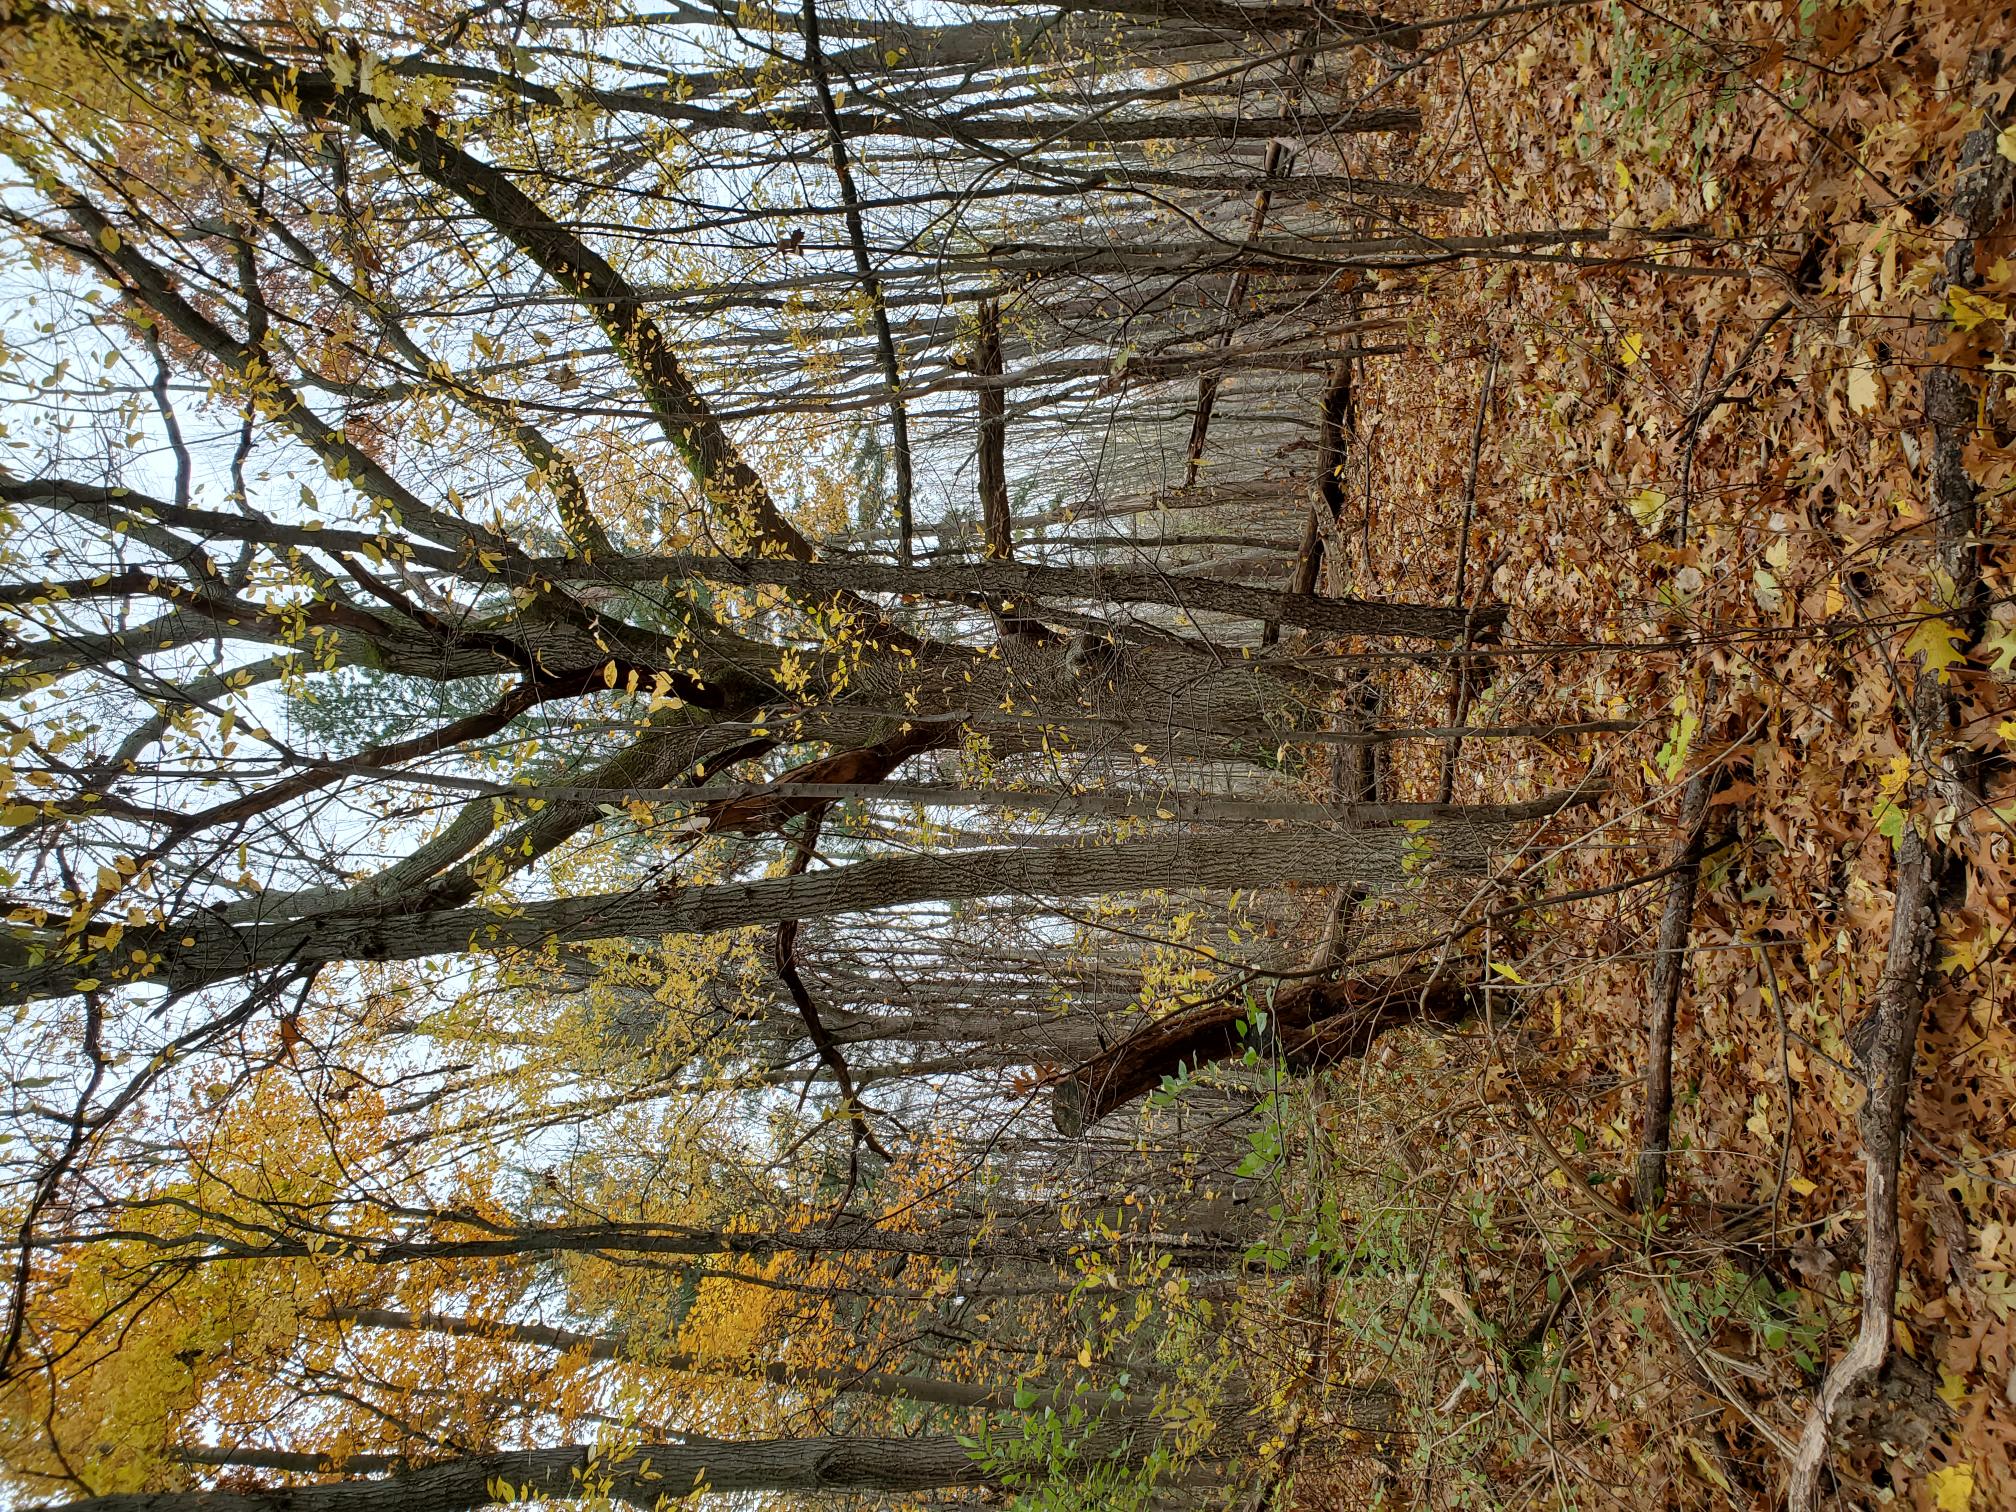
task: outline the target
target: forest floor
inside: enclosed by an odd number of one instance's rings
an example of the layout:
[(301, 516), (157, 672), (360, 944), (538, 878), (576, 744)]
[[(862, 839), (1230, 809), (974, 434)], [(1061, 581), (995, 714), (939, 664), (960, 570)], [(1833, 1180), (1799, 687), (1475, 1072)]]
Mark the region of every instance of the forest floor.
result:
[[(1275, 1325), (1285, 1406), (1275, 1458), (1299, 1505), (1751, 1506), (1777, 1503), (1820, 1377), (1856, 1333), (1865, 1247), (1860, 1072), (1847, 1041), (1886, 965), (1903, 824), (1928, 823), (1949, 858), (1900, 1169), (1902, 1274), (1889, 1369), (1835, 1424), (1830, 1505), (2016, 1506), (2016, 987), (2012, 987), (2010, 832), (2016, 632), (2010, 308), (2016, 285), (2008, 217), (1974, 248), (1979, 285), (1945, 295), (1961, 142), (1985, 117), (2006, 123), (2013, 83), (1994, 6), (1817, 4), (1578, 7), (1513, 17), (1431, 55), (1407, 78), (1431, 125), (1405, 167), (1473, 193), (1448, 235), (1611, 225), (1633, 249), (1404, 275), (1377, 287), (1413, 295), (1409, 355), (1370, 362), (1357, 390), (1355, 495), (1329, 590), (1399, 598), (1454, 582), (1513, 606), (1505, 644), (1562, 649), (1503, 656), (1470, 721), (1640, 719), (1636, 736), (1465, 743), (1455, 798), (1516, 798), (1597, 775), (1608, 782), (1597, 833), (1527, 874), (1535, 896), (1596, 892), (1469, 943), (1496, 989), (1486, 1023), (1465, 1036), (1390, 1037), (1373, 1057), (1288, 1094), (1282, 1233), (1254, 1312)], [(1675, 1140), (1666, 1202), (1648, 1215), (1635, 1188), (1656, 939), (1688, 778), (1715, 774), (1674, 1039)], [(1939, 362), (1986, 371), (1966, 467), (1979, 496), (1977, 622), (1955, 624), (1928, 521), (1931, 455), (1923, 379)], [(1918, 803), (1907, 681), (1919, 655), (1942, 679), (1985, 806), (1972, 816)], [(1446, 724), (1451, 679), (1407, 667), (1388, 687), (1388, 723)], [(1344, 1387), (1406, 1380), (1397, 1420), (1345, 1433)], [(1643, 259), (1692, 262), (1642, 235), (1687, 227), (1713, 236), (1712, 272), (1645, 272)], [(1441, 748), (1398, 747), (1395, 795), (1435, 797)], [(1377, 957), (1370, 924), (1349, 949)]]

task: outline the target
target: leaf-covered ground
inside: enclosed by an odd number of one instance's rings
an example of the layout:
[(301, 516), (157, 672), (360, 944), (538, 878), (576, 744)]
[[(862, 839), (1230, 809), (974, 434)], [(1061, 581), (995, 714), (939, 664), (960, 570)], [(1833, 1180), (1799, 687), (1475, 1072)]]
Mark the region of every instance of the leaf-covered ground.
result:
[[(2006, 126), (2016, 75), (2001, 55), (2016, 27), (2000, 5), (1573, 6), (1450, 29), (1398, 88), (1417, 91), (1430, 123), (1410, 166), (1473, 193), (1447, 235), (1614, 227), (1614, 243), (1543, 247), (1526, 259), (1388, 278), (1367, 299), (1410, 293), (1410, 355), (1373, 361), (1358, 393), (1358, 498), (1333, 591), (1403, 595), (1455, 580), (1481, 402), (1467, 582), (1514, 606), (1507, 644), (1561, 649), (1503, 656), (1472, 723), (1615, 717), (1643, 721), (1635, 735), (1465, 745), (1455, 796), (1517, 795), (1594, 774), (1610, 782), (1598, 834), (1534, 877), (1535, 896), (1647, 883), (1548, 908), (1540, 925), (1492, 936), (1502, 1007), (1479, 1035), (1387, 1050), (1390, 1064), (1327, 1078), (1311, 1115), (1325, 1130), (1296, 1176), (1301, 1231), (1346, 1230), (1357, 1261), (1325, 1311), (1341, 1379), (1400, 1368), (1420, 1383), (1381, 1470), (1298, 1444), (1303, 1505), (1346, 1504), (1381, 1484), (1398, 1505), (1752, 1505), (1776, 1500), (1818, 1377), (1855, 1328), (1862, 1254), (1861, 1078), (1846, 1040), (1884, 966), (1901, 826), (1920, 823), (1964, 875), (1942, 908), (1901, 1176), (1904, 1265), (1893, 1361), (1879, 1399), (1857, 1401), (1837, 1432), (1840, 1505), (2016, 1506), (2016, 1034), (2012, 1034), (2011, 816), (2016, 814), (2016, 606), (2010, 603), (2016, 272), (2008, 221), (1975, 251), (1980, 285), (1938, 298), (1962, 139), (1984, 121)], [(1632, 1213), (1653, 949), (1683, 784), (1710, 765), (1720, 770), (1675, 1037), (1676, 1146), (1668, 1204), (1650, 1221)], [(1927, 531), (1929, 437), (1922, 388), (1932, 362), (1984, 370), (1967, 474), (1979, 485), (1985, 624), (1953, 624)], [(1945, 677), (1985, 806), (1959, 814), (1914, 769), (1905, 682), (1917, 657)], [(1412, 668), (1394, 680), (1393, 723), (1446, 723), (1450, 679)], [(1434, 796), (1440, 751), (1412, 746), (1397, 768), (1405, 796)], [(1316, 1211), (1343, 1193), (1344, 1221)]]

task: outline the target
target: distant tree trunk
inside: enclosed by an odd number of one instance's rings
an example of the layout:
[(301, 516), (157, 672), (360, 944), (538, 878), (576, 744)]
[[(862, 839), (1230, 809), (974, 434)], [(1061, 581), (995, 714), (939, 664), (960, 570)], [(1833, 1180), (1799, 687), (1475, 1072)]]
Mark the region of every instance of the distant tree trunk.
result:
[(1290, 586), (1291, 594), (1314, 593), (1321, 576), (1326, 526), (1334, 526), (1341, 516), (1344, 499), (1342, 469), (1346, 461), (1347, 424), (1352, 400), (1352, 362), (1343, 360), (1332, 367), (1320, 408), (1317, 458), (1311, 488), (1311, 507), (1305, 539)]
[(1451, 971), (1438, 976), (1297, 982), (1276, 994), (1265, 1028), (1251, 1027), (1252, 1010), (1245, 999), (1226, 999), (1158, 1021), (1085, 1063), (1055, 1087), (1052, 1097), (1053, 1120), (1060, 1132), (1074, 1136), (1160, 1086), (1163, 1079), (1253, 1050), (1278, 1054), (1285, 1068), (1304, 1072), (1364, 1054), (1383, 1031), (1412, 1022), (1456, 1023), (1476, 1007), (1475, 989)]
[(1346, 34), (1375, 38), (1401, 51), (1418, 48), (1421, 33), (1403, 22), (1359, 9), (1324, 5), (1314, 9), (1294, 4), (1241, 5), (1232, 0), (1084, 0), (1072, 0), (1064, 10), (1091, 13), (1106, 11), (1167, 25), (1188, 25), (1234, 33), (1273, 30), (1300, 30), (1315, 25), (1335, 28)]
[[(1006, 406), (1004, 388), (994, 384), (984, 384), (977, 389), (979, 420), (977, 436), (978, 489), (982, 510), (986, 555), (1006, 561), (1014, 556), (1010, 519), (1010, 496), (1005, 464)], [(978, 378), (999, 378), (1004, 371), (999, 301), (985, 300), (977, 307), (978, 335), (974, 348), (973, 369)]]
[(656, 1353), (627, 1334), (599, 1335), (546, 1325), (370, 1308), (338, 1307), (327, 1314), (338, 1321), (367, 1328), (485, 1339), (508, 1344), (528, 1344), (603, 1361), (622, 1361), (672, 1371), (760, 1380), (779, 1386), (811, 1387), (905, 1399), (921, 1403), (969, 1409), (1005, 1409), (1013, 1406), (1015, 1391), (924, 1376), (736, 1359), (709, 1359), (677, 1352)]
[(878, 360), (889, 392), (888, 403), (896, 477), (896, 508), (900, 563), (911, 564), (913, 547), (913, 467), (908, 415), (902, 394), (902, 379), (882, 288), (868, 249), (857, 190), (822, 50), (816, 0), (803, 0), (802, 30), (806, 46), (806, 68), (813, 82), (822, 115), (830, 131), (830, 156), (844, 211), (850, 246), (863, 291), (869, 300)]

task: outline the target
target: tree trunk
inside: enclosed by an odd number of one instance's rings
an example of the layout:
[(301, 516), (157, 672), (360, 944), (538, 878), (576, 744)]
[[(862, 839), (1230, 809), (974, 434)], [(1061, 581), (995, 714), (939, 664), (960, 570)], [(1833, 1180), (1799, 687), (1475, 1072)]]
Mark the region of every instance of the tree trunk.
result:
[(552, 1326), (368, 1308), (341, 1307), (330, 1309), (329, 1318), (362, 1327), (488, 1339), (508, 1344), (529, 1344), (600, 1361), (621, 1361), (669, 1371), (760, 1380), (783, 1387), (809, 1387), (890, 1397), (956, 1408), (997, 1410), (1013, 1407), (1015, 1391), (924, 1376), (731, 1359), (707, 1359), (683, 1353), (654, 1353), (625, 1334), (597, 1335)]
[[(952, 602), (1049, 599), (1158, 604), (1190, 611), (1277, 622), (1326, 634), (1454, 640), (1463, 636), (1467, 611), (1457, 607), (1320, 597), (1205, 578), (1174, 580), (1162, 573), (1118, 568), (1050, 566), (1001, 561), (913, 570), (860, 561), (814, 562), (748, 557), (634, 556), (594, 564), (594, 580), (640, 582), (698, 576), (729, 583), (763, 583), (807, 594), (848, 592), (900, 594)], [(534, 570), (563, 581), (585, 575), (582, 565), (562, 558), (534, 562)], [(1503, 622), (1503, 611), (1479, 610), (1476, 624)]]
[[(1165, 835), (1089, 847), (1002, 848), (872, 860), (793, 877), (686, 888), (676, 886), (544, 899), (501, 910), (473, 906), (402, 915), (391, 906), (366, 914), (233, 925), (204, 910), (159, 927), (126, 931), (120, 954), (145, 952), (147, 981), (182, 992), (253, 973), (346, 961), (388, 961), (467, 953), (538, 952), (558, 943), (636, 935), (703, 934), (931, 901), (998, 896), (1079, 897), (1167, 888), (1243, 888), (1298, 881), (1389, 889), (1404, 880), (1407, 860), (1431, 858), (1460, 869), (1477, 869), (1518, 832), (1501, 826), (1447, 821), (1416, 833), (1390, 828), (1319, 833), (1232, 832)], [(39, 961), (61, 945), (39, 934), (16, 933), (0, 941), (1, 1001), (17, 1002), (78, 991), (81, 979), (115, 979), (123, 968), (106, 959)]]
[[(985, 382), (976, 391), (978, 405), (977, 458), (978, 484), (987, 557), (1005, 561), (1014, 557), (1010, 515), (1010, 494), (1005, 462), (1006, 408), (1005, 387)], [(977, 306), (978, 334), (973, 353), (973, 371), (977, 377), (999, 379), (1004, 372), (999, 301), (987, 300)]]
[(888, 409), (896, 474), (896, 508), (900, 563), (910, 566), (913, 546), (913, 465), (908, 415), (902, 393), (903, 384), (882, 287), (868, 249), (857, 190), (823, 53), (815, 0), (804, 0), (802, 31), (806, 46), (805, 66), (813, 82), (820, 110), (830, 135), (830, 157), (845, 213), (845, 222), (855, 266), (870, 307), (878, 361), (888, 390)]
[(1292, 594), (1315, 593), (1321, 574), (1326, 527), (1334, 527), (1343, 512), (1344, 492), (1341, 471), (1346, 461), (1347, 422), (1352, 396), (1352, 364), (1347, 361), (1333, 365), (1320, 408), (1318, 444), (1307, 529), (1290, 588)]
[(903, 1492), (985, 1484), (988, 1478), (973, 1456), (948, 1434), (902, 1439), (828, 1437), (738, 1442), (693, 1442), (648, 1445), (621, 1459), (605, 1460), (585, 1446), (497, 1453), (446, 1460), (381, 1478), (253, 1491), (204, 1490), (124, 1493), (44, 1506), (36, 1512), (468, 1512), (503, 1501), (572, 1500), (603, 1496), (651, 1511), (703, 1488), (715, 1492)]
[(1435, 977), (1298, 982), (1278, 992), (1264, 1029), (1252, 1026), (1253, 1010), (1245, 999), (1225, 999), (1158, 1021), (1082, 1065), (1052, 1090), (1052, 1117), (1060, 1132), (1073, 1137), (1160, 1085), (1164, 1079), (1242, 1054), (1248, 1049), (1277, 1054), (1285, 1068), (1303, 1072), (1365, 1054), (1384, 1030), (1412, 1022), (1455, 1023), (1476, 1008), (1475, 989), (1451, 971)]
[[(329, 1226), (297, 1238), (266, 1225), (242, 1240), (230, 1219), (208, 1214), (212, 1229), (152, 1238), (150, 1248), (181, 1263), (198, 1264), (336, 1256), (361, 1266), (394, 1268), (423, 1262), (486, 1259), (530, 1261), (563, 1254), (658, 1256), (670, 1265), (727, 1256), (824, 1255), (882, 1255), (957, 1261), (976, 1259), (1060, 1268), (1072, 1264), (1087, 1248), (1082, 1238), (1059, 1219), (1045, 1232), (1026, 1228), (1001, 1233), (971, 1224), (944, 1223), (926, 1232), (908, 1232), (853, 1218), (836, 1227), (763, 1232), (707, 1230), (669, 1224), (609, 1222), (522, 1228), (514, 1231), (470, 1228), (467, 1216), (444, 1210), (430, 1215), (435, 1228), (400, 1237), (352, 1234)], [(1219, 1269), (1236, 1259), (1237, 1247), (1210, 1237), (1137, 1230), (1124, 1235), (1126, 1242), (1167, 1254), (1172, 1265)], [(763, 1278), (712, 1270), (708, 1275), (769, 1285)]]

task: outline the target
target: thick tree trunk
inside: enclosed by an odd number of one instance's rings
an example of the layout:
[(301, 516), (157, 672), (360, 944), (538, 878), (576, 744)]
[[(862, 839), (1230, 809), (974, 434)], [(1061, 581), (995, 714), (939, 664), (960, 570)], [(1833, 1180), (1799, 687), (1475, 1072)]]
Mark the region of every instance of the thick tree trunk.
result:
[[(674, 1224), (608, 1222), (521, 1228), (515, 1231), (471, 1230), (464, 1215), (441, 1211), (431, 1215), (433, 1229), (404, 1237), (386, 1238), (325, 1228), (297, 1237), (262, 1226), (246, 1238), (228, 1217), (206, 1213), (212, 1228), (154, 1238), (149, 1247), (186, 1264), (235, 1263), (340, 1254), (360, 1266), (395, 1268), (426, 1262), (489, 1259), (531, 1261), (566, 1254), (655, 1256), (679, 1270), (680, 1263), (726, 1257), (878, 1255), (957, 1261), (1012, 1262), (1055, 1269), (1072, 1266), (1087, 1246), (1083, 1236), (1054, 1216), (1040, 1227), (1026, 1224), (1007, 1233), (949, 1220), (921, 1233), (886, 1227), (872, 1221), (846, 1218), (836, 1226), (780, 1231), (727, 1231), (690, 1228)], [(1237, 1245), (1212, 1237), (1135, 1227), (1124, 1231), (1123, 1242), (1167, 1255), (1174, 1266), (1220, 1269), (1236, 1258)]]
[[(630, 556), (593, 566), (598, 581), (649, 582), (695, 576), (731, 583), (763, 583), (807, 594), (844, 592), (897, 594), (955, 602), (1058, 599), (1112, 603), (1151, 603), (1192, 611), (1275, 622), (1327, 634), (1455, 640), (1464, 634), (1466, 613), (1462, 608), (1315, 596), (1205, 578), (1172, 579), (1163, 573), (1118, 568), (1050, 566), (1000, 561), (912, 570), (866, 562), (803, 562), (785, 559), (684, 556)], [(548, 558), (534, 563), (534, 570), (562, 581), (585, 575), (580, 562)], [(1477, 625), (1502, 623), (1503, 609), (1478, 610)]]
[[(1507, 824), (1538, 820), (1601, 796), (1608, 788), (1598, 783), (1515, 804), (1470, 806), (1451, 803), (1318, 802), (1288, 799), (1250, 799), (1191, 793), (1079, 793), (1039, 789), (971, 788), (868, 780), (810, 781), (788, 772), (776, 782), (739, 788), (586, 788), (525, 786), (512, 790), (512, 796), (565, 798), (582, 801), (694, 803), (709, 829), (752, 831), (775, 827), (781, 814), (802, 812), (836, 802), (867, 800), (961, 809), (996, 808), (1039, 814), (1049, 820), (1109, 817), (1220, 824), (1283, 822), (1325, 825), (1451, 820), (1468, 823)], [(1370, 748), (1361, 744), (1349, 749), (1363, 760)]]
[[(123, 936), (121, 954), (146, 953), (148, 982), (176, 990), (193, 989), (257, 972), (345, 961), (388, 961), (467, 953), (538, 952), (563, 941), (717, 932), (919, 903), (995, 896), (1082, 897), (1166, 888), (1244, 888), (1298, 881), (1389, 889), (1403, 881), (1410, 858), (1473, 871), (1519, 834), (1518, 828), (1448, 820), (1414, 833), (1397, 827), (1318, 833), (1233, 832), (1163, 835), (1105, 845), (1001, 848), (872, 860), (793, 877), (686, 888), (675, 886), (546, 899), (498, 910), (472, 906), (402, 915), (393, 904), (367, 914), (232, 925), (207, 910)], [(0, 940), (0, 1001), (17, 1002), (78, 991), (80, 979), (106, 980), (121, 968), (106, 960), (43, 961), (61, 945), (40, 935), (16, 933)]]
[(648, 1510), (671, 1504), (703, 1487), (716, 1493), (773, 1491), (828, 1492), (902, 1492), (984, 1484), (988, 1478), (972, 1455), (948, 1434), (901, 1439), (830, 1437), (759, 1441), (652, 1444), (619, 1459), (598, 1459), (594, 1450), (580, 1445), (450, 1459), (380, 1478), (254, 1491), (204, 1490), (117, 1494), (46, 1506), (37, 1512), (468, 1512), (504, 1501), (567, 1501), (602, 1496)]
[(1297, 982), (1277, 993), (1264, 1030), (1251, 1027), (1252, 1009), (1244, 999), (1226, 999), (1154, 1023), (1081, 1066), (1052, 1090), (1052, 1118), (1061, 1133), (1074, 1136), (1160, 1086), (1164, 1079), (1242, 1054), (1249, 1048), (1278, 1055), (1285, 1068), (1303, 1072), (1364, 1055), (1381, 1032), (1410, 1022), (1454, 1023), (1471, 1013), (1477, 1003), (1472, 985), (1450, 972), (1431, 979), (1420, 977)]

